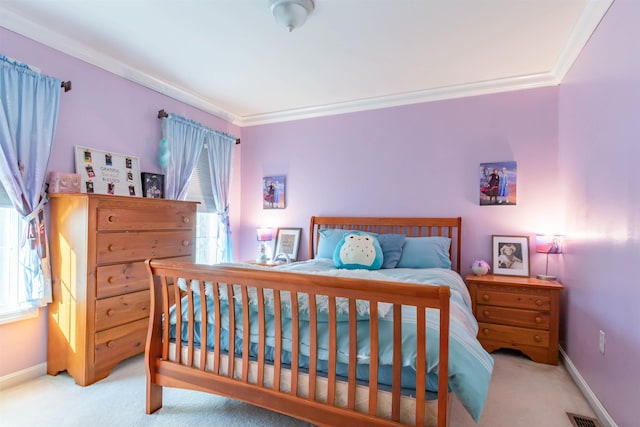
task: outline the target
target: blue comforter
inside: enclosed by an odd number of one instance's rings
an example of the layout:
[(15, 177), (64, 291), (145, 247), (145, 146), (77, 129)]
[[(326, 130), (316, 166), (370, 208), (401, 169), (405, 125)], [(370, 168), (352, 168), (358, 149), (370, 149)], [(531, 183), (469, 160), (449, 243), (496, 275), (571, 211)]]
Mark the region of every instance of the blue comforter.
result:
[[(472, 313), (469, 293), (459, 273), (446, 269), (385, 269), (373, 271), (336, 269), (331, 260), (317, 259), (277, 267), (278, 269), (300, 273), (362, 278), (370, 280), (386, 280), (429, 285), (445, 285), (451, 288), (450, 313), (449, 386), (472, 417), (478, 423), (486, 399), (494, 361), (476, 339), (478, 326)], [(379, 383), (391, 385), (392, 344), (392, 305), (380, 303), (378, 308), (380, 336), (379, 361)], [(427, 316), (427, 339), (427, 390), (437, 392), (437, 365), (438, 344), (439, 316), (438, 310), (427, 309)], [(357, 308), (358, 314), (357, 375), (360, 380), (368, 381), (369, 347), (368, 302), (358, 301)], [(337, 299), (338, 335), (337, 374), (346, 376), (348, 363), (348, 302), (344, 299)], [(403, 358), (402, 387), (415, 389), (415, 370), (416, 346), (415, 327), (403, 328)], [(318, 370), (326, 371), (328, 356), (327, 297), (318, 297), (316, 301), (318, 316)], [(299, 367), (309, 368), (309, 340), (308, 303), (306, 294), (298, 294), (299, 304), (300, 350)], [(291, 364), (291, 316), (288, 292), (282, 292), (282, 309), (283, 363)], [(267, 359), (272, 361), (275, 336), (272, 297), (268, 291), (265, 293), (267, 341)], [(220, 287), (222, 324), (221, 351), (228, 351), (228, 306), (225, 287)], [(258, 323), (257, 316), (250, 315), (251, 356), (258, 356)], [(416, 319), (415, 307), (403, 307), (402, 322), (415, 325)], [(200, 296), (194, 294), (196, 342), (199, 342)], [(243, 322), (236, 322), (236, 351), (242, 349)], [(208, 324), (214, 324), (214, 308), (211, 298), (207, 298)], [(257, 298), (250, 288), (249, 299), (252, 314), (257, 312)], [(171, 321), (171, 337), (175, 339), (175, 314), (172, 310)], [(213, 332), (210, 326), (207, 339), (208, 347), (212, 350)], [(235, 304), (236, 319), (241, 319), (241, 304)], [(227, 264), (247, 268), (265, 268), (243, 264)], [(182, 327), (182, 339), (186, 342), (187, 324)], [(183, 304), (183, 319), (187, 319), (186, 299)], [(207, 284), (207, 294), (211, 293), (211, 285)]]

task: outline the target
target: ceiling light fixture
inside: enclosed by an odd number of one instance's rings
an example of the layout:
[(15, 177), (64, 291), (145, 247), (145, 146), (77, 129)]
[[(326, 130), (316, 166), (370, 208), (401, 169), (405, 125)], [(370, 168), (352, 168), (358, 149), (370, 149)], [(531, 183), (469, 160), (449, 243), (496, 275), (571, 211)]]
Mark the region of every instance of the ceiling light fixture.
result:
[(303, 25), (308, 17), (314, 9), (314, 4), (313, 0), (270, 0), (270, 6), (271, 12), (277, 22), (282, 25), (288, 28), (290, 33), (294, 29)]

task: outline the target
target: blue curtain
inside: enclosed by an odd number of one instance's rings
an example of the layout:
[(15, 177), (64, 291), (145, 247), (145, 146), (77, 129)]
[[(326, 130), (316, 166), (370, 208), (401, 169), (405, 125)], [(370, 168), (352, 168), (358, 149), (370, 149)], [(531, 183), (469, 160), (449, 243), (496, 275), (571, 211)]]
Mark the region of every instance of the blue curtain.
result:
[(229, 218), (229, 191), (233, 165), (233, 158), (235, 146), (235, 138), (222, 132), (210, 131), (208, 135), (209, 147), (208, 153), (209, 159), (211, 183), (219, 221), (219, 247), (218, 256), (219, 262), (232, 262), (232, 246), (230, 225)]
[(168, 151), (167, 162), (165, 166), (165, 198), (175, 200), (185, 200), (187, 193), (189, 180), (202, 150), (207, 129), (195, 121), (170, 113), (167, 117), (162, 119), (163, 129), (163, 147)]
[(20, 229), (20, 259), (21, 275), (19, 285), (19, 301), (22, 305), (35, 307), (51, 301), (51, 280), (48, 244), (46, 237), (44, 205), (47, 199), (44, 191), (45, 175), (51, 151), (57, 120), (61, 88), (61, 80), (42, 75), (25, 65), (0, 55), (0, 180), (13, 205), (23, 218)]

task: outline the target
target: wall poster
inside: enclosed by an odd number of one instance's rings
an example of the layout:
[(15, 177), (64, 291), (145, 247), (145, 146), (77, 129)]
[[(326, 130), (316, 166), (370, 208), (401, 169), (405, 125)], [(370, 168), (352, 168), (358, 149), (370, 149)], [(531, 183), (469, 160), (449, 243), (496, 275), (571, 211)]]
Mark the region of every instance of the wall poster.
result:
[(142, 197), (142, 192), (140, 166), (139, 158), (80, 146), (75, 146), (75, 163), (76, 173), (81, 175), (81, 193), (89, 193)]

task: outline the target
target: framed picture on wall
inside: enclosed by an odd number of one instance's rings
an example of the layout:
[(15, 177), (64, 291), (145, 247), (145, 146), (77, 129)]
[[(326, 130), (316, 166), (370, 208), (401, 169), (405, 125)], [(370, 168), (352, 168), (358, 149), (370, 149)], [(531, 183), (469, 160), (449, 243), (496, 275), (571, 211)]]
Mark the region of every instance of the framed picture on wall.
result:
[(479, 173), (479, 205), (484, 206), (492, 205), (495, 206), (503, 206), (516, 205), (517, 199), (517, 187), (516, 183), (517, 173), (517, 163), (514, 161), (503, 161), (505, 162), (483, 163), (480, 164)]
[(274, 257), (276, 257), (280, 254), (286, 254), (291, 261), (296, 261), (298, 252), (302, 228), (279, 228), (276, 235), (276, 240), (275, 244)]
[(492, 266), (493, 274), (498, 275), (505, 275), (529, 277), (530, 273), (529, 254), (529, 240), (527, 236), (506, 236), (492, 235)]
[(285, 176), (267, 176), (263, 178), (263, 184), (262, 199), (263, 209), (283, 209), (286, 207), (285, 198), (286, 193), (285, 190)]

